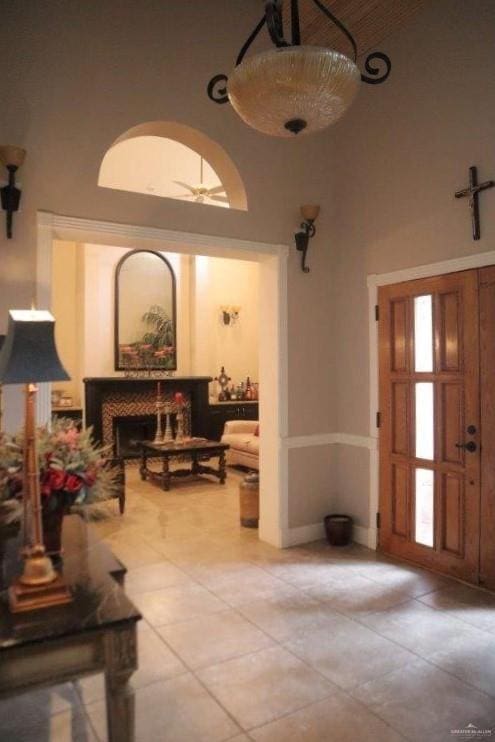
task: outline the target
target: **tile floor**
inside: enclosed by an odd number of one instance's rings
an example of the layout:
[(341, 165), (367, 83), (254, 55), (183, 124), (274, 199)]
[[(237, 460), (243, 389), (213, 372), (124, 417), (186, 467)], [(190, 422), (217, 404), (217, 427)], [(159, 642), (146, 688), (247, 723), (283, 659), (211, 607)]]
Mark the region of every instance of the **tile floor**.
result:
[[(495, 596), (385, 558), (357, 545), (339, 550), (320, 542), (282, 551), (258, 542), (256, 531), (239, 529), (237, 489), (241, 474), (231, 471), (226, 488), (209, 482), (179, 483), (167, 494), (154, 485), (140, 482), (135, 468), (128, 471), (127, 512), (95, 526), (129, 570), (126, 589), (145, 617), (139, 627), (139, 669), (131, 679), (136, 695), (136, 742), (209, 742), (258, 740), (262, 742), (379, 742), (495, 739)], [(0, 703), (0, 742), (106, 742), (103, 678), (96, 676)]]

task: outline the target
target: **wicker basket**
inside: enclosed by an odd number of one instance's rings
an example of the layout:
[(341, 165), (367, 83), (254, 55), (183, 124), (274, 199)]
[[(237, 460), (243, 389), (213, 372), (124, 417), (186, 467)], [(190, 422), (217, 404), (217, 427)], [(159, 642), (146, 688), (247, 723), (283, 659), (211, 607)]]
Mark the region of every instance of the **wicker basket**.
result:
[(252, 528), (257, 528), (259, 520), (259, 475), (256, 473), (251, 473), (246, 476), (239, 486), (240, 516), (240, 522), (243, 527)]

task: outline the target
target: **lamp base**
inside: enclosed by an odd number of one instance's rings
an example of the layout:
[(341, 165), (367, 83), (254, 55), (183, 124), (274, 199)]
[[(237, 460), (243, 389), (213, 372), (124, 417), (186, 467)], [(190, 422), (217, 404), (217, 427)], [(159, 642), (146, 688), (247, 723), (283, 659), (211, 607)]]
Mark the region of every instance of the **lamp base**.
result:
[(64, 582), (62, 577), (59, 575), (48, 584), (38, 585), (26, 585), (22, 583), (20, 578), (13, 583), (9, 589), (9, 605), (11, 613), (17, 613), (46, 608), (57, 605), (63, 605), (71, 602), (73, 599), (69, 589)]
[(46, 554), (43, 545), (39, 544), (29, 548), (25, 551), (24, 572), (9, 588), (9, 602), (10, 610), (14, 613), (39, 609), (57, 605), (67, 604), (72, 601), (72, 596), (61, 575), (54, 570), (52, 562)]

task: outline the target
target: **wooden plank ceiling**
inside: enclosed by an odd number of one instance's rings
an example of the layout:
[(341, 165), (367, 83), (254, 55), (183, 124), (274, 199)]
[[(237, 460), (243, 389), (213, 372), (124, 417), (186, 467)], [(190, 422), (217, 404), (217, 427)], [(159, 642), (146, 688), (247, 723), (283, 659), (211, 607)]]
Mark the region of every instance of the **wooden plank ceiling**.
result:
[[(394, 34), (399, 28), (407, 24), (415, 13), (426, 4), (426, 0), (322, 0), (328, 8), (348, 29), (356, 40), (359, 55), (378, 49), (383, 41)], [(351, 51), (350, 44), (342, 33), (317, 7), (312, 0), (300, 0), (301, 32), (303, 43), (329, 47), (349, 55)], [(285, 37), (290, 40), (290, 0), (284, 0), (284, 26), (286, 30)]]

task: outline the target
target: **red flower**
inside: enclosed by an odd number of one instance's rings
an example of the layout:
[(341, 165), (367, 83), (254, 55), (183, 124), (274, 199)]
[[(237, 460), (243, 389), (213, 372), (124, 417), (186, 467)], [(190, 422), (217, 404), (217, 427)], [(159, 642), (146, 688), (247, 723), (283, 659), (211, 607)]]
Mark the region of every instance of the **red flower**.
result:
[(66, 479), (64, 488), (67, 492), (71, 493), (75, 493), (79, 492), (84, 482), (77, 476), (73, 474), (69, 474)]
[(55, 491), (65, 489), (66, 472), (58, 469), (49, 469), (49, 485), (51, 491)]

